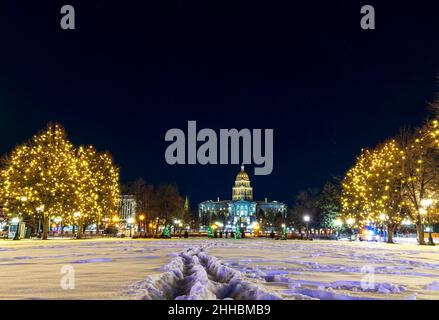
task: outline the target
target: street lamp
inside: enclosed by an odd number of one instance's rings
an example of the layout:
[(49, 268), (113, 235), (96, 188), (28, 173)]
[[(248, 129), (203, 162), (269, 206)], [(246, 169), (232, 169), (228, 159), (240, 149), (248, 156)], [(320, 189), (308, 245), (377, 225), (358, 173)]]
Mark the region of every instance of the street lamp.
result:
[(309, 237), (309, 227), (310, 217), (307, 215), (306, 214), (303, 218), (306, 224), (306, 228), (307, 240)]
[(340, 219), (336, 219), (334, 222), (334, 226), (337, 227), (341, 227), (343, 223)]
[(132, 237), (132, 226), (135, 222), (134, 218), (130, 217), (127, 221), (129, 225), (130, 231), (130, 235), (128, 236)]
[(433, 199), (427, 199), (429, 198), (425, 199), (421, 199), (420, 203), (424, 210), (420, 210), (421, 215), (422, 214), (427, 213), (428, 225), (429, 223), (428, 232), (429, 234), (428, 245), (433, 246), (435, 245), (432, 235), (432, 230), (433, 230), (431, 222), (431, 215), (429, 209), (428, 211), (429, 207), (433, 204)]
[(340, 235), (340, 230), (343, 224), (342, 220), (339, 218), (338, 218), (334, 220), (333, 224), (336, 230), (336, 235), (337, 241)]
[(40, 233), (41, 228), (42, 218), (41, 214), (42, 214), (44, 210), (44, 206), (43, 204), (39, 206), (36, 209), (36, 210), (39, 215), (38, 231), (37, 232), (38, 237), (42, 236), (41, 235), (41, 231)]
[(141, 229), (143, 229), (143, 231), (147, 231), (145, 229), (145, 225), (143, 221), (145, 220), (145, 216), (144, 215), (140, 215), (139, 218), (139, 219), (141, 222)]
[(175, 219), (174, 222), (174, 234), (176, 234), (176, 229), (179, 224), (180, 226), (181, 221), (179, 219)]

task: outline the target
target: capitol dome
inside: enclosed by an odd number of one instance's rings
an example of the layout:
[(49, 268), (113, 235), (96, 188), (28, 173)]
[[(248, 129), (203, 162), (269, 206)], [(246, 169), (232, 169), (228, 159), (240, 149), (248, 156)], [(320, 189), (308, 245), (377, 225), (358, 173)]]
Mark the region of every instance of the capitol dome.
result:
[(242, 165), (241, 168), (241, 170), (237, 175), (235, 180), (238, 181), (242, 180), (249, 181), (250, 181), (248, 174), (244, 171), (244, 165)]
[(253, 199), (253, 190), (250, 184), (250, 180), (248, 175), (245, 171), (244, 169), (244, 165), (241, 166), (241, 171), (237, 174), (234, 187), (232, 189), (232, 197), (233, 201), (243, 200), (252, 201)]

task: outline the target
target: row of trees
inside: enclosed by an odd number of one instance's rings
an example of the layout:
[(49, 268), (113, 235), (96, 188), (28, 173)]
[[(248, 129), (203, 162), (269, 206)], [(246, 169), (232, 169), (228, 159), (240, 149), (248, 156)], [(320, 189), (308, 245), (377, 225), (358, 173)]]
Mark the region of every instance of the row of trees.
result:
[[(435, 118), (429, 121), (422, 127), (414, 130), (403, 129), (399, 136), (385, 141), (374, 148), (362, 149), (354, 165), (347, 173), (342, 183), (342, 214), (345, 220), (353, 221), (353, 227), (369, 223), (380, 224), (385, 224), (388, 230), (388, 242), (393, 242), (392, 236), (395, 230), (406, 218), (417, 226), (418, 241), (420, 245), (425, 245), (423, 224), (434, 222), (437, 217), (438, 202), (433, 200), (439, 195), (439, 120), (439, 116), (437, 112)], [(433, 104), (438, 111), (439, 102)]]
[[(324, 233), (328, 233), (332, 229), (336, 227), (334, 224), (337, 218), (340, 217), (341, 206), (340, 201), (340, 188), (337, 178), (334, 182), (328, 181), (321, 190), (317, 189), (311, 189), (299, 192), (295, 197), (293, 205), (288, 211), (287, 220), (287, 224), (298, 229), (304, 229), (307, 224), (304, 220), (304, 216), (309, 216), (310, 220), (308, 226), (318, 230), (323, 230)], [(277, 224), (281, 223), (279, 219), (276, 223)]]
[(65, 130), (58, 124), (49, 124), (45, 130), (40, 132), (28, 141), (18, 146), (8, 155), (3, 158), (0, 174), (0, 202), (3, 206), (3, 211), (11, 218), (39, 220), (42, 224), (42, 239), (47, 239), (48, 232), (51, 219), (57, 218), (65, 225), (78, 225), (78, 238), (82, 237), (83, 226), (94, 222), (99, 226), (103, 218), (112, 215), (117, 209), (119, 198), (119, 170), (114, 164), (110, 153), (98, 153), (93, 146), (80, 146), (76, 148), (68, 139)]
[[(190, 208), (188, 198), (184, 199), (175, 185), (171, 184), (164, 184), (157, 186), (151, 184), (147, 184), (143, 179), (140, 178), (135, 181), (122, 186), (122, 189), (125, 194), (130, 194), (134, 196), (136, 200), (137, 209), (137, 213), (136, 221), (141, 221), (140, 216), (143, 216), (143, 222), (146, 227), (146, 231), (149, 233), (153, 232), (158, 234), (159, 226), (173, 225), (176, 220), (181, 221), (182, 224), (193, 226), (197, 221), (195, 214)], [(152, 226), (155, 230), (150, 230)]]

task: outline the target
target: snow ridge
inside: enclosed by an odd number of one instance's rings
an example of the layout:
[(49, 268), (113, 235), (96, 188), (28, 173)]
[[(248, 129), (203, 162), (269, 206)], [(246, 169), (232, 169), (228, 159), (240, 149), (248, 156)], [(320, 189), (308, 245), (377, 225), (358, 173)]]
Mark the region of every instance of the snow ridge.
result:
[(281, 297), (258, 284), (253, 282), (240, 272), (224, 265), (215, 257), (209, 255), (205, 252), (206, 246), (199, 246), (201, 247), (187, 249), (181, 253), (162, 268), (163, 273), (153, 276), (149, 276), (145, 279), (137, 282), (131, 285), (127, 292), (128, 297), (132, 299), (157, 300), (206, 300), (225, 299), (248, 300), (279, 300)]

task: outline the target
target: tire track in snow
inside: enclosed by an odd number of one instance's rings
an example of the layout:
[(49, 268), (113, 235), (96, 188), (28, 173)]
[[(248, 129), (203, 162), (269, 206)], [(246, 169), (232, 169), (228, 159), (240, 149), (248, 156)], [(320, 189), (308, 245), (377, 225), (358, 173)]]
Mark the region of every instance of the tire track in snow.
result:
[(209, 255), (205, 252), (209, 245), (186, 249), (160, 269), (164, 272), (158, 275), (149, 276), (145, 279), (132, 284), (126, 292), (126, 296), (130, 299), (163, 300), (208, 300), (223, 299), (246, 300), (274, 300), (281, 299), (281, 296), (263, 287), (261, 284), (249, 279), (240, 272), (224, 265), (215, 257)]

